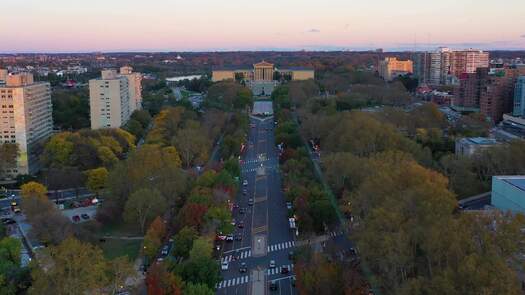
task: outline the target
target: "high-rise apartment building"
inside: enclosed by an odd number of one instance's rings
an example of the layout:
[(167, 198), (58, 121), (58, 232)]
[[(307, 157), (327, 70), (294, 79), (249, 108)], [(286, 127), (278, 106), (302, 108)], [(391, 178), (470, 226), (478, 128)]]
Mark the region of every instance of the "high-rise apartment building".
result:
[(0, 70), (0, 143), (8, 143), (17, 144), (19, 149), (19, 154), (16, 167), (7, 168), (6, 174), (10, 176), (15, 176), (19, 174), (33, 174), (38, 171), (40, 167), (39, 156), (42, 150), (43, 143), (52, 135), (53, 126), (52, 115), (52, 108), (50, 84), (46, 82), (34, 82), (32, 74), (26, 73), (8, 74), (6, 70)]
[(101, 78), (89, 80), (90, 100), (90, 107), (91, 129), (110, 128), (118, 128), (125, 124), (129, 119), (131, 114), (130, 109), (130, 95), (128, 77), (120, 75), (114, 70), (103, 70), (101, 73)]
[(464, 73), (475, 73), (477, 68), (489, 68), (489, 53), (478, 50), (468, 49), (470, 50), (453, 51), (451, 57), (451, 74), (457, 77)]
[(513, 110), (515, 91), (515, 87), (518, 77), (525, 75), (525, 67), (510, 67), (497, 71), (496, 74), (489, 76), (485, 86), (482, 90), (480, 100), (480, 112), (490, 118), (496, 123), (502, 120), (503, 114), (511, 113)]
[(525, 117), (525, 76), (519, 76), (516, 83), (515, 87), (513, 103), (513, 116), (520, 117)]
[(432, 85), (455, 84), (460, 76), (465, 73), (475, 73), (477, 68), (489, 68), (489, 54), (483, 51), (470, 49), (468, 50), (454, 51), (445, 47), (441, 47), (437, 51), (428, 53), (421, 53), (419, 54), (425, 58), (425, 62), (420, 62), (417, 71), (420, 73), (426, 73), (427, 81), (428, 84)]
[(413, 62), (410, 60), (403, 61), (399, 60), (395, 57), (388, 57), (383, 60), (379, 62), (378, 70), (380, 76), (387, 81), (391, 81), (396, 77), (402, 75), (409, 74), (413, 73)]
[(128, 85), (129, 93), (130, 101), (129, 99), (130, 105), (130, 115), (133, 111), (142, 109), (142, 95), (141, 97), (142, 88), (141, 84), (142, 80), (142, 73), (133, 72), (133, 68), (129, 66), (125, 66), (120, 68), (120, 74), (128, 79)]
[(475, 73), (464, 73), (459, 76), (459, 81), (458, 85), (454, 89), (454, 93), (453, 106), (459, 108), (463, 110), (471, 110), (478, 109), (480, 101), (481, 93), (482, 89), (484, 89), (486, 81), (487, 81), (489, 72), (487, 68), (478, 68)]
[(418, 52), (414, 54), (412, 58), (413, 62), (413, 71), (414, 77), (418, 79), (419, 84), (428, 84), (430, 79), (430, 66), (431, 60), (430, 53), (428, 52)]

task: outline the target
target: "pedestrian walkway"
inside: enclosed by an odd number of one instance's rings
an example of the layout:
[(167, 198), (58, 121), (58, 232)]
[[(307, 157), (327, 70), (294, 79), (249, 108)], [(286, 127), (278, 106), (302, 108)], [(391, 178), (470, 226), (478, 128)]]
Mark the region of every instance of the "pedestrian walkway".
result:
[(240, 260), (245, 259), (251, 257), (251, 250), (246, 250), (238, 253), (234, 253), (229, 255), (227, 255), (221, 258), (221, 263), (225, 262), (229, 262), (228, 263), (234, 260), (234, 257), (238, 256), (237, 260), (238, 259)]
[(288, 264), (290, 265), (285, 265), (278, 267), (267, 269), (267, 274), (268, 276), (278, 274), (280, 274), (282, 269), (285, 267), (289, 269), (287, 270), (290, 272), (292, 272), (294, 265), (292, 264)]
[(231, 287), (248, 283), (250, 281), (248, 275), (244, 275), (246, 276), (243, 276), (231, 279), (225, 280), (222, 281), (217, 284), (217, 289)]
[(268, 246), (268, 252), (270, 252), (282, 250), (290, 248), (295, 246), (295, 242), (293, 241), (287, 241), (289, 242), (284, 242)]

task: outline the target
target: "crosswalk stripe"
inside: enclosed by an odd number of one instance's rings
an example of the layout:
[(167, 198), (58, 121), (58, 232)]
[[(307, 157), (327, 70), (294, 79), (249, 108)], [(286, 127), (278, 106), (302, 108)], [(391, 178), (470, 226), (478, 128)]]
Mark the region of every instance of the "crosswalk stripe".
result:
[(248, 250), (248, 257), (252, 256), (251, 255), (251, 250)]

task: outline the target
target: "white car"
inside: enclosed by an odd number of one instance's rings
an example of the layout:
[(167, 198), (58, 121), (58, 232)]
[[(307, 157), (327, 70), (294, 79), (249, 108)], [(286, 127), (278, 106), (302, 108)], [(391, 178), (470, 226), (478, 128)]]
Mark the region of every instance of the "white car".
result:
[(248, 185), (248, 181), (246, 180), (244, 180), (243, 183), (244, 186), (247, 186)]
[(269, 264), (269, 268), (273, 269), (274, 267), (275, 269), (276, 265), (275, 260), (271, 260)]
[(228, 270), (229, 266), (228, 262), (227, 261), (223, 261), (221, 264), (221, 269), (224, 270)]

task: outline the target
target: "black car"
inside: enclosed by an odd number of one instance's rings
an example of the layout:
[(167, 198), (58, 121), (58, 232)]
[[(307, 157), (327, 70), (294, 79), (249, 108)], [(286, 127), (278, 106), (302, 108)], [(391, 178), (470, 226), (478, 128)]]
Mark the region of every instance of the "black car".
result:
[(244, 224), (243, 221), (239, 221), (241, 222), (238, 222), (237, 226), (239, 227), (237, 228), (244, 228)]
[(242, 234), (239, 234), (235, 236), (235, 240), (240, 241), (242, 240)]
[(15, 224), (17, 222), (14, 220), (9, 218), (7, 219), (2, 220), (2, 223), (5, 225)]
[(247, 267), (245, 262), (242, 262), (240, 266), (239, 271), (240, 273), (244, 273), (247, 272)]
[(275, 291), (278, 290), (278, 286), (276, 281), (271, 281), (269, 287), (269, 288), (271, 291)]
[(90, 218), (90, 216), (89, 215), (84, 213), (85, 214), (81, 214), (81, 218), (85, 220), (89, 220)]
[(289, 273), (289, 269), (288, 266), (282, 266), (281, 269), (281, 274), (287, 274)]
[(240, 208), (239, 211), (240, 214), (244, 214), (246, 212), (246, 208)]

